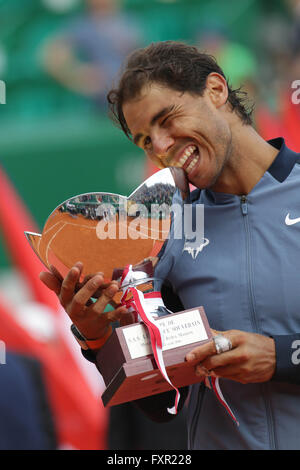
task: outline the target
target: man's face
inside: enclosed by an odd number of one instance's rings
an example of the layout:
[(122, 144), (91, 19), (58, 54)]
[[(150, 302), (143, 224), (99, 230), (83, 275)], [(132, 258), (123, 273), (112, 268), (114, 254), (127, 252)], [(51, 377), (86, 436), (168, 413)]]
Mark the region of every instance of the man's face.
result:
[(87, 0), (87, 6), (93, 10), (101, 12), (112, 11), (116, 8), (118, 4), (117, 0)]
[(183, 93), (155, 83), (145, 87), (137, 98), (123, 104), (124, 117), (131, 132), (135, 144), (143, 149), (148, 157), (160, 168), (172, 166), (183, 168), (187, 174), (189, 181), (197, 187), (202, 188), (210, 187), (216, 183), (224, 168), (230, 156), (231, 144), (231, 134), (229, 125), (218, 105), (218, 97), (214, 98), (215, 91), (205, 90), (204, 95), (200, 96), (193, 95), (187, 92)]

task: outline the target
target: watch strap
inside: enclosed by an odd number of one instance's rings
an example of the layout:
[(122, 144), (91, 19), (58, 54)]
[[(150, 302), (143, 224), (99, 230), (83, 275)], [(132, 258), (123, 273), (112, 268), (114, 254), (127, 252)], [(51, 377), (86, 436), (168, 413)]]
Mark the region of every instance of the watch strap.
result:
[(101, 348), (105, 343), (111, 334), (112, 332), (112, 327), (110, 323), (106, 334), (100, 338), (96, 339), (86, 339), (74, 324), (72, 324), (71, 327), (71, 331), (76, 340), (79, 344), (83, 350), (95, 350)]

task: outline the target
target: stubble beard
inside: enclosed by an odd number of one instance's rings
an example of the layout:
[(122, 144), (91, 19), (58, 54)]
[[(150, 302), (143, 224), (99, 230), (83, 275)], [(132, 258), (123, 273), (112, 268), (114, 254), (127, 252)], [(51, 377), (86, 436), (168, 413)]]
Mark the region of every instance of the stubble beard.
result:
[(207, 190), (208, 189), (214, 190), (214, 187), (218, 185), (219, 180), (222, 176), (223, 172), (231, 158), (232, 154), (232, 137), (230, 134), (230, 139), (225, 149), (225, 155), (218, 161), (222, 161), (220, 166), (217, 170), (213, 180), (209, 186), (207, 186)]

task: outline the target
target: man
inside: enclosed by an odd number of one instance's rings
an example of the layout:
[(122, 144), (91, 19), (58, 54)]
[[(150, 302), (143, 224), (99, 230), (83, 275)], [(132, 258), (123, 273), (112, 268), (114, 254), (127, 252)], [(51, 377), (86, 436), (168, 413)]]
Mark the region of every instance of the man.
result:
[[(117, 90), (110, 91), (109, 98), (111, 108), (125, 133), (161, 168), (172, 166), (182, 167), (186, 171), (189, 181), (198, 188), (192, 195), (193, 204), (204, 204), (206, 246), (193, 257), (184, 248), (185, 240), (170, 239), (164, 249), (156, 269), (156, 276), (167, 279), (172, 288), (165, 297), (169, 307), (179, 299), (185, 310), (203, 304), (212, 329), (221, 331), (231, 349), (217, 354), (215, 340), (192, 350), (185, 359), (194, 363), (200, 382), (192, 386), (188, 405), (189, 445), (190, 449), (300, 449), (300, 439), (297, 430), (300, 417), (300, 377), (297, 352), (300, 342), (300, 319), (298, 295), (298, 267), (295, 258), (299, 250), (299, 220), (298, 187), (300, 179), (300, 156), (286, 148), (282, 138), (266, 143), (251, 126), (251, 113), (244, 105), (239, 93), (229, 87), (222, 71), (211, 57), (201, 53), (195, 48), (174, 41), (151, 45), (130, 55)], [(79, 262), (63, 280), (50, 273), (43, 273), (40, 278), (59, 295), (62, 305), (85, 338), (98, 339), (94, 346), (99, 348), (110, 334), (109, 323), (120, 318), (122, 322), (131, 321), (124, 306), (102, 315), (105, 307), (118, 288), (115, 282), (104, 288), (103, 294), (93, 306), (85, 306), (89, 298), (103, 283), (102, 274), (97, 274), (75, 293), (82, 266)], [(138, 405), (155, 419), (169, 419), (166, 409), (174, 399), (174, 391), (138, 401)], [(219, 375), (223, 393), (240, 422), (239, 427), (232, 421), (202, 380), (207, 375)], [(184, 388), (181, 407), (186, 393)]]
[(141, 36), (140, 27), (131, 15), (122, 11), (122, 2), (118, 0), (85, 0), (86, 11), (74, 20), (54, 37), (49, 38), (44, 46), (43, 61), (46, 71), (56, 80), (68, 89), (94, 100), (99, 109), (106, 110), (106, 94), (112, 80), (126, 56), (141, 43)]

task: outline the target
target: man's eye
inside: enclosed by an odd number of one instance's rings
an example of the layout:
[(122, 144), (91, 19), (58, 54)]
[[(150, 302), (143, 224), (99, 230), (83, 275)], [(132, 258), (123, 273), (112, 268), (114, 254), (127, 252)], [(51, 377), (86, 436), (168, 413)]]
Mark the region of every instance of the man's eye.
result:
[(161, 123), (162, 126), (167, 123), (168, 119), (169, 121), (170, 116), (168, 116), (164, 118)]
[(145, 137), (143, 144), (144, 148), (148, 147), (151, 143), (151, 139), (148, 135), (147, 137)]

